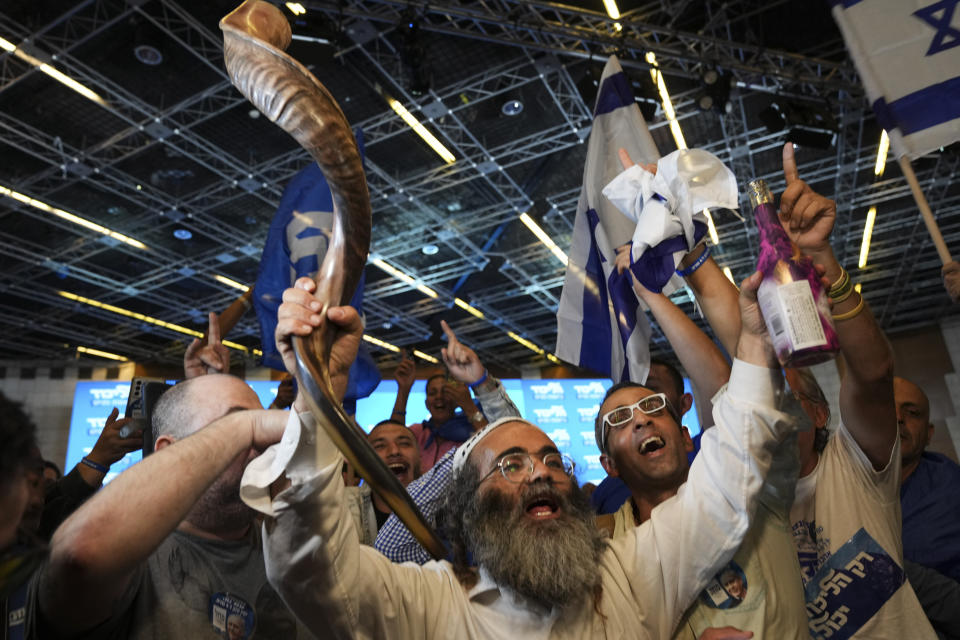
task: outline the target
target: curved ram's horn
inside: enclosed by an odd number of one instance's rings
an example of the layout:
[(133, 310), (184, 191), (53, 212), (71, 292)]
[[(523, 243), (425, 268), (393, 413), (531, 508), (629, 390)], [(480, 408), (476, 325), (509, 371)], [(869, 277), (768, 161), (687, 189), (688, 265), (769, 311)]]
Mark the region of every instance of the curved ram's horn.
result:
[[(232, 82), (259, 110), (295, 138), (318, 163), (329, 185), (334, 205), (334, 220), (331, 238), (317, 277), (316, 297), (326, 308), (349, 303), (365, 264), (369, 247), (371, 219), (369, 196), (357, 146), (346, 119), (335, 100), (307, 69), (283, 52), (291, 39), (290, 27), (282, 13), (274, 6), (258, 0), (247, 0), (219, 23), (224, 35), (225, 63)], [(298, 366), (297, 379), (312, 411), (333, 441), (358, 472), (387, 503), (426, 549), (438, 558), (447, 555), (444, 546), (420, 513), (403, 487), (368, 443), (365, 434), (346, 413), (332, 389), (328, 367), (330, 351), (336, 328), (326, 321), (307, 338), (294, 340)]]

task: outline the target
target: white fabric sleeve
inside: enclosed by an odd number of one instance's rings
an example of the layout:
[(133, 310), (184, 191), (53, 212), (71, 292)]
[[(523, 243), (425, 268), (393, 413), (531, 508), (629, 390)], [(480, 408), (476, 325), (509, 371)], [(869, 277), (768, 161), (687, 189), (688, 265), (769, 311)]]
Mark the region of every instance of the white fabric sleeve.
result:
[(506, 417), (521, 417), (520, 411), (509, 397), (500, 380), (495, 380), (495, 390), (485, 391), (478, 387), (475, 393), (476, 398), (480, 404), (484, 415), (488, 421), (492, 423), (499, 419)]
[(653, 637), (671, 637), (682, 615), (717, 571), (733, 557), (749, 527), (777, 445), (795, 430), (796, 421), (774, 408), (777, 385), (781, 379), (779, 372), (735, 360), (727, 387), (716, 396), (713, 409), (716, 426), (704, 433), (700, 452), (691, 466), (688, 477), (675, 496), (657, 506), (648, 521), (620, 540), (612, 540), (611, 550), (617, 556), (639, 607), (646, 611), (662, 611), (663, 615), (648, 619), (654, 627), (650, 631)]
[[(320, 638), (447, 638), (453, 607), (464, 591), (452, 574), (433, 562), (425, 569), (412, 565), (395, 565), (372, 548), (360, 544), (345, 502), (345, 488), (340, 474), (343, 457), (309, 413), (291, 418), (281, 443), (249, 464), (240, 488), (246, 502), (273, 516), (264, 523), (264, 553), (268, 579), (297, 618)], [(291, 486), (271, 500), (262, 496), (280, 466), (278, 460), (288, 460), (279, 471), (291, 479)]]

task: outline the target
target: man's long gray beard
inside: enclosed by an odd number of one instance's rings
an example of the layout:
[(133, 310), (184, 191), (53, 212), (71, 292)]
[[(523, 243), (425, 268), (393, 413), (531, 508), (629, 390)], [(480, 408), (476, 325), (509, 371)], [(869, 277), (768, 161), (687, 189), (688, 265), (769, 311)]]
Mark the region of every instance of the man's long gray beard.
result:
[[(523, 492), (516, 504), (495, 489), (472, 500), (464, 516), (464, 527), (473, 556), (474, 564), (485, 569), (496, 582), (546, 607), (563, 606), (595, 594), (600, 582), (599, 559), (607, 544), (604, 535), (596, 528), (587, 497), (575, 486), (569, 498), (545, 482), (536, 482)], [(561, 509), (561, 518), (540, 522), (532, 521), (525, 516), (523, 508), (533, 497), (551, 497)]]

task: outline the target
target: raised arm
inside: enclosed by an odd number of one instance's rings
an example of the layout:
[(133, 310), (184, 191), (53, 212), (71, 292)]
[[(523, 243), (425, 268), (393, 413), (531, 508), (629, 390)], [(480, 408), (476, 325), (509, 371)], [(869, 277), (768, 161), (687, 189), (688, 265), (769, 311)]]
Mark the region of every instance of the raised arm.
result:
[(697, 390), (707, 398), (712, 398), (729, 379), (731, 367), (718, 347), (686, 314), (665, 295), (648, 291), (634, 279), (634, 288), (638, 295), (649, 307), (657, 323), (683, 367), (691, 378)]
[[(712, 257), (709, 257), (686, 278), (686, 282), (693, 292), (707, 321), (728, 354), (735, 354), (740, 334), (740, 316), (737, 305), (738, 293), (736, 286), (727, 278)], [(680, 262), (679, 269), (685, 269), (693, 265), (707, 248), (704, 244), (695, 248)]]
[[(706, 244), (701, 244), (689, 252), (678, 265), (678, 271), (694, 270), (686, 276), (687, 283), (693, 291), (705, 317), (728, 354), (734, 354), (740, 335), (740, 315), (738, 305), (738, 289), (723, 273), (711, 256), (700, 262), (701, 255), (707, 250)], [(657, 311), (664, 311), (665, 307), (659, 304), (656, 310), (645, 296), (654, 296), (634, 280), (634, 287), (650, 308), (662, 330), (666, 324), (657, 315)], [(629, 264), (629, 244), (617, 249), (617, 268), (622, 272)], [(691, 368), (680, 353), (680, 342), (667, 337), (685, 369), (691, 374), (701, 364), (695, 362)], [(619, 159), (624, 169), (629, 169), (634, 164), (626, 150), (621, 148), (619, 152)], [(707, 375), (702, 388), (697, 380), (698, 389), (714, 388), (715, 376)], [(712, 352), (706, 362), (707, 367), (716, 374), (715, 364)], [(644, 164), (642, 168), (656, 174), (657, 166)], [(680, 328), (683, 334), (676, 336), (681, 340), (688, 338), (685, 328)], [(726, 382), (725, 377), (716, 388)]]
[(802, 251), (825, 269), (825, 275), (835, 296), (832, 311), (846, 367), (840, 390), (840, 407), (843, 423), (876, 469), (882, 469), (890, 460), (891, 450), (898, 435), (893, 389), (893, 357), (891, 348), (866, 301), (855, 291), (836, 293), (842, 287), (846, 272), (838, 262), (829, 241), (836, 217), (836, 203), (814, 192), (799, 176), (795, 164), (793, 145), (787, 142), (782, 153), (787, 187), (781, 197), (780, 217), (782, 226)]
[[(248, 504), (271, 517), (266, 523), (264, 542), (268, 578), (297, 617), (318, 636), (336, 638), (372, 637), (400, 638), (429, 636), (430, 628), (441, 621), (424, 619), (422, 601), (443, 602), (450, 594), (440, 592), (444, 580), (439, 573), (413, 571), (408, 567), (398, 567), (370, 547), (360, 545), (345, 503), (345, 489), (340, 474), (343, 457), (310, 413), (293, 411), (281, 443), (247, 465), (240, 492)], [(330, 370), (333, 377), (345, 376), (362, 334), (362, 324), (352, 307), (330, 309), (331, 319), (344, 329), (333, 343)], [(277, 340), (281, 354), (290, 353), (290, 334), (301, 326), (297, 318), (310, 318), (311, 296), (287, 289), (278, 317)], [(271, 485), (285, 474), (290, 481), (289, 487), (271, 497)], [(299, 398), (293, 408), (303, 406)], [(284, 357), (288, 368), (294, 365)]]
[[(458, 340), (454, 332), (445, 321), (440, 321), (449, 343), (441, 352), (444, 363), (453, 378), (469, 387), (483, 406), (483, 421), (473, 421), (474, 430), (479, 429), (488, 423), (504, 417), (520, 416), (520, 412), (507, 395), (500, 381), (488, 373), (476, 353)], [(460, 405), (469, 417), (473, 416), (470, 405), (466, 406)], [(476, 406), (471, 401), (472, 411), (476, 411)]]
[(406, 424), (406, 408), (409, 394), (415, 379), (416, 369), (414, 361), (409, 357), (408, 353), (404, 349), (401, 361), (397, 367), (394, 374), (398, 385), (398, 391), (394, 406), (390, 418), (402, 424)]
[(210, 373), (228, 373), (230, 368), (230, 357), (228, 349), (221, 342), (219, 317), (211, 311), (208, 315), (208, 330), (205, 342), (196, 337), (187, 348), (184, 354), (184, 370), (185, 378), (189, 379)]
[(244, 411), (226, 415), (197, 432), (158, 451), (124, 472), (71, 515), (55, 533), (51, 542), (49, 565), (41, 578), (40, 607), (45, 619), (58, 632), (74, 634), (92, 627), (108, 618), (139, 567), (170, 533), (182, 522), (201, 496), (235, 460), (248, 454), (251, 447), (261, 449), (279, 439), (286, 417), (284, 412)]
[[(107, 472), (84, 463), (78, 463), (73, 470), (62, 478), (47, 492), (39, 531), (39, 535), (45, 540), (49, 539), (60, 524), (100, 487)], [(127, 454), (142, 447), (142, 436), (139, 431), (133, 437), (123, 438), (120, 434), (121, 429), (133, 419), (118, 418), (119, 410), (115, 407), (106, 419), (104, 427), (93, 448), (85, 458), (107, 470)]]
[[(705, 432), (701, 452), (691, 466), (687, 482), (682, 485), (674, 498), (670, 498), (653, 511), (649, 520), (633, 531), (635, 538), (614, 539), (611, 546), (615, 553), (636, 554), (625, 558), (623, 564), (635, 573), (627, 578), (633, 582), (658, 581), (665, 597), (662, 602), (643, 602), (645, 608), (658, 607), (664, 611), (659, 628), (651, 630), (651, 637), (670, 637), (682, 614), (703, 588), (705, 580), (733, 557), (748, 529), (777, 447), (796, 427), (795, 422), (774, 408), (776, 392), (783, 380), (756, 302), (756, 291), (760, 282), (760, 274), (756, 273), (744, 282), (739, 307), (742, 315), (741, 334), (728, 386), (714, 405), (715, 427)], [(649, 576), (650, 566), (659, 568), (659, 575)], [(636, 593), (651, 593), (637, 586)]]

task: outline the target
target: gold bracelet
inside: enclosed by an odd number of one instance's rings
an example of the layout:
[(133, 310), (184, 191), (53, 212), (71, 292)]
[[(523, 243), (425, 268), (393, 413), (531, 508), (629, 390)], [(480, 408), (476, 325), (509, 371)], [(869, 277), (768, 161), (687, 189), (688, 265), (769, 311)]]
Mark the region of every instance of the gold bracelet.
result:
[(846, 290), (842, 295), (835, 296), (830, 296), (832, 301), (836, 304), (840, 304), (852, 295), (855, 291), (854, 287), (850, 286)]
[(846, 283), (849, 278), (848, 272), (841, 266), (841, 273), (837, 280), (833, 283), (829, 285), (828, 291), (832, 293), (840, 290)]
[(831, 285), (828, 290), (828, 296), (836, 302), (846, 299), (847, 296), (852, 289), (852, 280), (846, 270), (841, 267), (841, 275), (836, 282)]
[(861, 294), (859, 304), (851, 310), (847, 312), (841, 314), (833, 315), (833, 320), (836, 321), (848, 320), (860, 314), (864, 310), (865, 306), (865, 300)]

